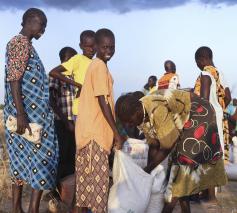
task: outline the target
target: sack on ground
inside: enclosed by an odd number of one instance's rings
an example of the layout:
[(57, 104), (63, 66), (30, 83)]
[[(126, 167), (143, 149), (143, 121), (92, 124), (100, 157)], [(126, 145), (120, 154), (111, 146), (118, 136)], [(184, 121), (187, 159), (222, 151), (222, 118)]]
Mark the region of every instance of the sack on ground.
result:
[(109, 198), (108, 203), (108, 209), (109, 213), (143, 213), (146, 211), (150, 198), (153, 181), (153, 177), (145, 172), (139, 166), (134, 163), (132, 159), (122, 152), (120, 151), (116, 151), (114, 159), (113, 172), (113, 181), (114, 183), (110, 190)]
[(151, 172), (151, 176), (155, 177), (154, 178), (150, 199), (146, 212), (147, 213), (161, 213), (164, 206), (164, 201), (165, 183), (166, 174), (168, 163), (168, 158), (167, 158)]

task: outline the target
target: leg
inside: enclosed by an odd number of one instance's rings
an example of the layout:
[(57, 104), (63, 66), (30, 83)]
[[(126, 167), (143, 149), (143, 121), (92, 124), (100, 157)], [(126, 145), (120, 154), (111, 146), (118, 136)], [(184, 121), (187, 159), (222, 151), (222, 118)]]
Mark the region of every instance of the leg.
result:
[(178, 198), (173, 198), (171, 202), (169, 203), (165, 203), (164, 207), (162, 211), (162, 213), (171, 213), (173, 210), (178, 200)]
[(22, 192), (23, 186), (19, 186), (15, 184), (12, 184), (12, 196), (13, 198), (12, 203), (13, 201), (12, 205), (13, 209), (12, 212), (15, 213), (23, 213), (21, 202), (22, 198)]
[(87, 213), (88, 212), (88, 208), (84, 207), (81, 207), (75, 206), (73, 209), (72, 213)]
[(183, 197), (179, 199), (180, 204), (182, 211), (182, 213), (191, 213), (190, 206), (189, 197)]
[(31, 197), (30, 202), (30, 204), (29, 208), (28, 213), (39, 213), (39, 206), (43, 190), (40, 190), (32, 189)]
[(208, 201), (211, 202), (215, 202), (213, 203), (217, 202), (217, 199), (215, 193), (215, 187), (211, 188), (209, 188), (208, 191)]

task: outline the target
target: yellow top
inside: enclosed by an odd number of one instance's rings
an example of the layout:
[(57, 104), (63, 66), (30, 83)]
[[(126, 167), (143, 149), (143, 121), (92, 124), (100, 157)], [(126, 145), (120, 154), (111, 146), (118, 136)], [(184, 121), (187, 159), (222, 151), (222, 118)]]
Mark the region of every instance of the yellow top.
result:
[[(75, 82), (79, 83), (83, 85), (86, 72), (92, 60), (85, 56), (80, 54), (77, 54), (68, 60), (68, 61), (61, 64), (66, 70), (66, 71), (62, 73), (67, 76), (72, 76)], [(79, 98), (75, 98), (74, 97), (72, 110), (74, 115), (77, 115), (78, 113)]]
[(106, 65), (101, 59), (95, 58), (90, 65), (86, 74), (85, 81), (82, 88), (80, 96), (80, 102), (78, 110), (78, 116), (76, 122), (75, 132), (76, 136), (77, 149), (81, 149), (90, 143), (90, 141), (94, 141), (109, 153), (111, 149), (113, 142), (113, 132), (109, 124), (105, 118), (99, 104), (98, 100), (98, 96), (105, 96), (106, 102), (110, 105), (113, 115), (114, 115), (113, 85), (113, 80), (111, 75)]

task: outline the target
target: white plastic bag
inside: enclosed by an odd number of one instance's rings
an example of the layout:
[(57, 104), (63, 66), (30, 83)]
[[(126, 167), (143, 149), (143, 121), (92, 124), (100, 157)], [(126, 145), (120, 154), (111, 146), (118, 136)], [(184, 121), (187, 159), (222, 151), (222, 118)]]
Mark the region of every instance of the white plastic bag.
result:
[(142, 168), (145, 168), (147, 164), (148, 154), (149, 147), (145, 140), (140, 140), (132, 138), (128, 138), (126, 142), (123, 145), (122, 151), (128, 155), (128, 156), (132, 158), (135, 163)]
[(151, 176), (154, 177), (150, 199), (146, 212), (147, 213), (161, 213), (164, 206), (164, 201), (165, 181), (167, 168), (168, 162), (168, 158), (167, 158), (151, 172)]
[(133, 160), (120, 151), (116, 151), (114, 159), (113, 172), (113, 181), (114, 183), (110, 190), (108, 202), (108, 213), (143, 213), (146, 211), (150, 198), (153, 181), (153, 177), (144, 171), (137, 165), (133, 161)]

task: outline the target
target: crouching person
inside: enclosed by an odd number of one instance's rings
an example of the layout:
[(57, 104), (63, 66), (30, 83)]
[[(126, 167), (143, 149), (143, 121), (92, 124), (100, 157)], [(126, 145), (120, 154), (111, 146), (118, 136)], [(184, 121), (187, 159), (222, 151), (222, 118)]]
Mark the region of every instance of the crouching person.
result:
[(179, 90), (161, 90), (156, 94), (144, 97), (140, 99), (132, 94), (125, 95), (120, 97), (117, 102), (117, 115), (121, 122), (128, 123), (133, 126), (138, 126), (144, 133), (149, 145), (148, 164), (144, 171), (149, 173), (158, 165), (169, 156), (170, 160), (167, 173), (167, 186), (165, 192), (165, 205), (162, 212), (167, 213), (172, 212), (178, 199), (183, 212), (191, 212), (187, 196), (198, 193), (202, 190), (218, 186), (225, 185), (227, 181), (222, 158), (223, 152), (221, 147), (216, 122), (215, 112), (209, 102), (192, 93)]

